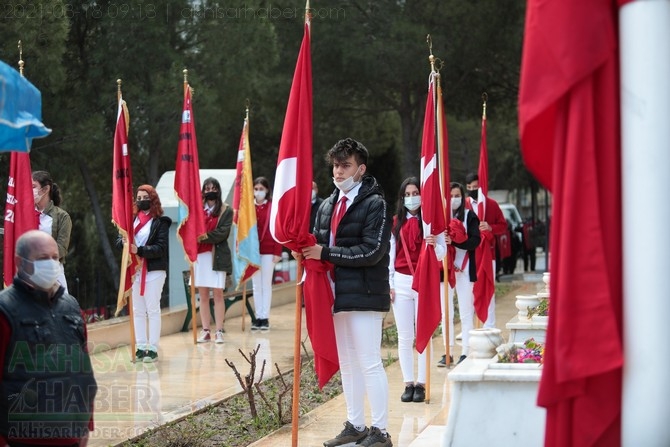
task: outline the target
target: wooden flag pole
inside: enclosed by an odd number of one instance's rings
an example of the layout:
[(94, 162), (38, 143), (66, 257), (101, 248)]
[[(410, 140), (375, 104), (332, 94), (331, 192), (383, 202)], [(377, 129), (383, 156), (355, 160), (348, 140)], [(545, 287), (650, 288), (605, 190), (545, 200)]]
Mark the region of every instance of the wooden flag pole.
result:
[(448, 255), (445, 255), (443, 262), (443, 269), (445, 277), (443, 285), (444, 295), (443, 305), (445, 309), (443, 315), (443, 330), (445, 337), (445, 363), (447, 368), (451, 367), (450, 332), (451, 323), (453, 318), (450, 314), (449, 305), (449, 287), (448, 280), (449, 274)]
[(245, 330), (245, 317), (247, 301), (246, 286), (246, 280), (243, 285), (243, 291), (242, 298), (243, 296), (242, 305), (242, 318), (241, 329), (243, 333)]
[(432, 342), (432, 336), (425, 349), (426, 357), (425, 355), (426, 369), (425, 398), (424, 402), (428, 404), (430, 403), (431, 381), (431, 373), (430, 366), (432, 354), (432, 348), (431, 350)]
[[(123, 303), (123, 299), (125, 291), (125, 285), (127, 274), (127, 269), (129, 254), (129, 246), (126, 238), (126, 241), (123, 245), (120, 278), (117, 300), (117, 314), (121, 312), (122, 307), (118, 307), (118, 303)], [(131, 361), (135, 363), (135, 350), (136, 352), (135, 337), (132, 289), (128, 299), (128, 309), (130, 325), (130, 337), (131, 357)]]
[(197, 345), (197, 326), (198, 328), (197, 319), (196, 299), (195, 294), (195, 288), (194, 269), (192, 263), (190, 266), (190, 292), (191, 298), (192, 320), (192, 329), (193, 343)]
[(295, 323), (294, 332), (294, 372), (293, 383), (292, 406), (292, 447), (297, 447), (298, 443), (298, 430), (299, 408), (301, 368), (301, 336), (302, 314), (302, 304), (303, 286), (301, 280), (303, 274), (302, 257), (297, 259), (297, 266), (296, 279), (297, 277), (296, 290), (295, 315), (294, 319)]
[[(449, 173), (445, 172), (443, 160), (447, 156), (444, 149), (445, 137), (441, 124), (444, 117), (444, 112), (443, 107), (440, 107), (442, 103), (442, 93), (439, 70), (435, 68), (436, 59), (432, 52), (432, 41), (429, 33), (427, 36), (427, 42), (429, 46), (429, 59), (431, 66), (431, 70), (436, 73), (436, 99), (437, 135), (438, 167), (442, 192), (445, 199), (450, 201), (450, 184), (448, 180)], [(449, 264), (448, 247), (446, 247), (447, 251), (443, 260), (443, 274), (444, 272), (443, 287), (444, 294), (443, 303), (443, 315), (442, 328), (445, 338), (445, 363), (447, 368), (450, 367), (450, 359), (451, 355), (450, 346), (451, 341), (449, 332), (452, 324), (452, 317), (449, 308), (449, 286), (448, 282), (450, 266)], [(443, 207), (445, 223), (449, 222), (450, 217), (447, 210), (451, 210), (450, 205), (445, 207), (443, 198)]]

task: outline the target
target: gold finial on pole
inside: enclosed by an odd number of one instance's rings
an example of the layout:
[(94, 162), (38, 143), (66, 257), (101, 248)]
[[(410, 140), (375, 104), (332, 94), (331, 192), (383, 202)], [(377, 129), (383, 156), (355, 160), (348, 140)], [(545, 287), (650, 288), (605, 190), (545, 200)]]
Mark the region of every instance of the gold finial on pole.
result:
[(22, 59), (22, 42), (20, 39), (18, 42), (19, 57), (19, 61), (18, 62), (20, 75), (23, 77), (24, 75), (24, 62)]
[(305, 13), (305, 21), (306, 23), (311, 21), (310, 3), (309, 0), (306, 0)]
[(249, 118), (250, 105), (250, 101), (247, 97), (245, 107), (245, 119), (248, 120)]
[(430, 34), (427, 34), (426, 41), (428, 45), (429, 51), (429, 60), (431, 67), (431, 72), (435, 72), (435, 58), (433, 54), (432, 45), (432, 39)]
[(188, 84), (188, 70), (186, 69), (183, 70), (184, 84)]
[(117, 101), (120, 101), (122, 96), (121, 89), (122, 84), (122, 80), (120, 78), (116, 80), (117, 84)]
[(482, 95), (483, 106), (483, 110), (482, 119), (485, 120), (486, 120), (486, 108), (488, 96), (486, 92), (485, 91)]

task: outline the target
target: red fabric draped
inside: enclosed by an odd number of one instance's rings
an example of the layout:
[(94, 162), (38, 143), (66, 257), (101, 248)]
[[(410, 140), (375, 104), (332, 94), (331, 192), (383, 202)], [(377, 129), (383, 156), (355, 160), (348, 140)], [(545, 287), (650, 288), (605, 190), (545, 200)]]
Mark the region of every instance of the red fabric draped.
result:
[(480, 321), (485, 322), (488, 317), (488, 309), (490, 302), (495, 290), (492, 253), (490, 248), (494, 237), (492, 231), (481, 231), (481, 242), (476, 251), (475, 256), (477, 260), (477, 280), (474, 284), (473, 290), (475, 313)]
[[(339, 369), (339, 364), (333, 318), (333, 312), (334, 298), (327, 272), (333, 271), (333, 264), (323, 261), (304, 259), (303, 263), (306, 273), (303, 290), (305, 305), (306, 324), (314, 352), (315, 368), (320, 389), (322, 388)], [(314, 235), (307, 236), (314, 245), (315, 241)]]
[[(545, 357), (538, 399), (539, 404), (547, 409), (545, 446), (617, 446), (621, 444), (621, 405), (623, 353), (622, 302), (621, 186), (619, 78), (617, 4), (610, 0), (584, 2), (580, 0), (538, 1), (528, 2), (519, 104), (519, 122), (524, 160), (529, 169), (553, 195), (551, 231), (551, 310), (547, 333)], [(592, 191), (594, 200), (584, 200), (584, 191)]]

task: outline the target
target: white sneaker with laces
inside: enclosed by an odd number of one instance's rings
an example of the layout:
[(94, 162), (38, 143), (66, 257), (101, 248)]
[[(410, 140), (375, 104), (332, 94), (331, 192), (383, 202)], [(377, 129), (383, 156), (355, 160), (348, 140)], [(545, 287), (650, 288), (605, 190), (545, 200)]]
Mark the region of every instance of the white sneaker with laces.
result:
[(217, 330), (215, 334), (215, 342), (216, 344), (220, 344), (224, 343), (223, 331), (219, 330)]
[(197, 340), (198, 343), (205, 343), (210, 341), (211, 339), (211, 335), (209, 330), (202, 330)]

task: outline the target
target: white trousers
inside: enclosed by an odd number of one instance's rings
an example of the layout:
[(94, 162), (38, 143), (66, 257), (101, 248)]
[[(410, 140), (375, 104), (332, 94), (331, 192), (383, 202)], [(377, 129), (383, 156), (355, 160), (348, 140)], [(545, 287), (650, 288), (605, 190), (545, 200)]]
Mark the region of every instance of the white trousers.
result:
[(163, 287), (166, 277), (166, 271), (149, 272), (145, 287), (145, 292), (144, 296), (140, 296), (141, 284), (141, 274), (137, 275), (132, 287), (134, 322), (136, 349), (157, 351), (161, 332), (161, 318), (160, 301)]
[[(469, 340), (470, 336), (469, 331), (474, 328), (474, 299), (473, 288), (474, 284), (470, 280), (468, 269), (466, 267), (465, 271), (455, 272), (456, 281), (456, 285), (455, 289), (458, 302), (461, 325), (462, 337), (462, 355), (469, 355)], [(450, 286), (449, 291), (449, 299), (452, 304), (454, 291)]]
[(272, 293), (272, 284), (274, 273), (274, 269), (275, 265), (273, 261), (274, 255), (270, 254), (261, 254), (261, 264), (260, 268), (252, 277), (254, 306), (255, 310), (256, 318), (261, 319), (268, 319), (271, 307)]
[(381, 352), (381, 344), (383, 313), (367, 311), (336, 312), (333, 317), (343, 389), (347, 408), (347, 420), (356, 427), (365, 425), (364, 403), (366, 395), (370, 406), (371, 414), (371, 425), (381, 429), (387, 429), (388, 411), (388, 380), (382, 363)]
[[(393, 303), (393, 309), (396, 325), (398, 337), (398, 354), (404, 383), (414, 383), (414, 344), (416, 333), (416, 324), (418, 304), (418, 293), (412, 289), (413, 276), (395, 272), (394, 277), (394, 281), (395, 299)], [(418, 366), (417, 383), (426, 384), (426, 350), (422, 353), (418, 354)]]

